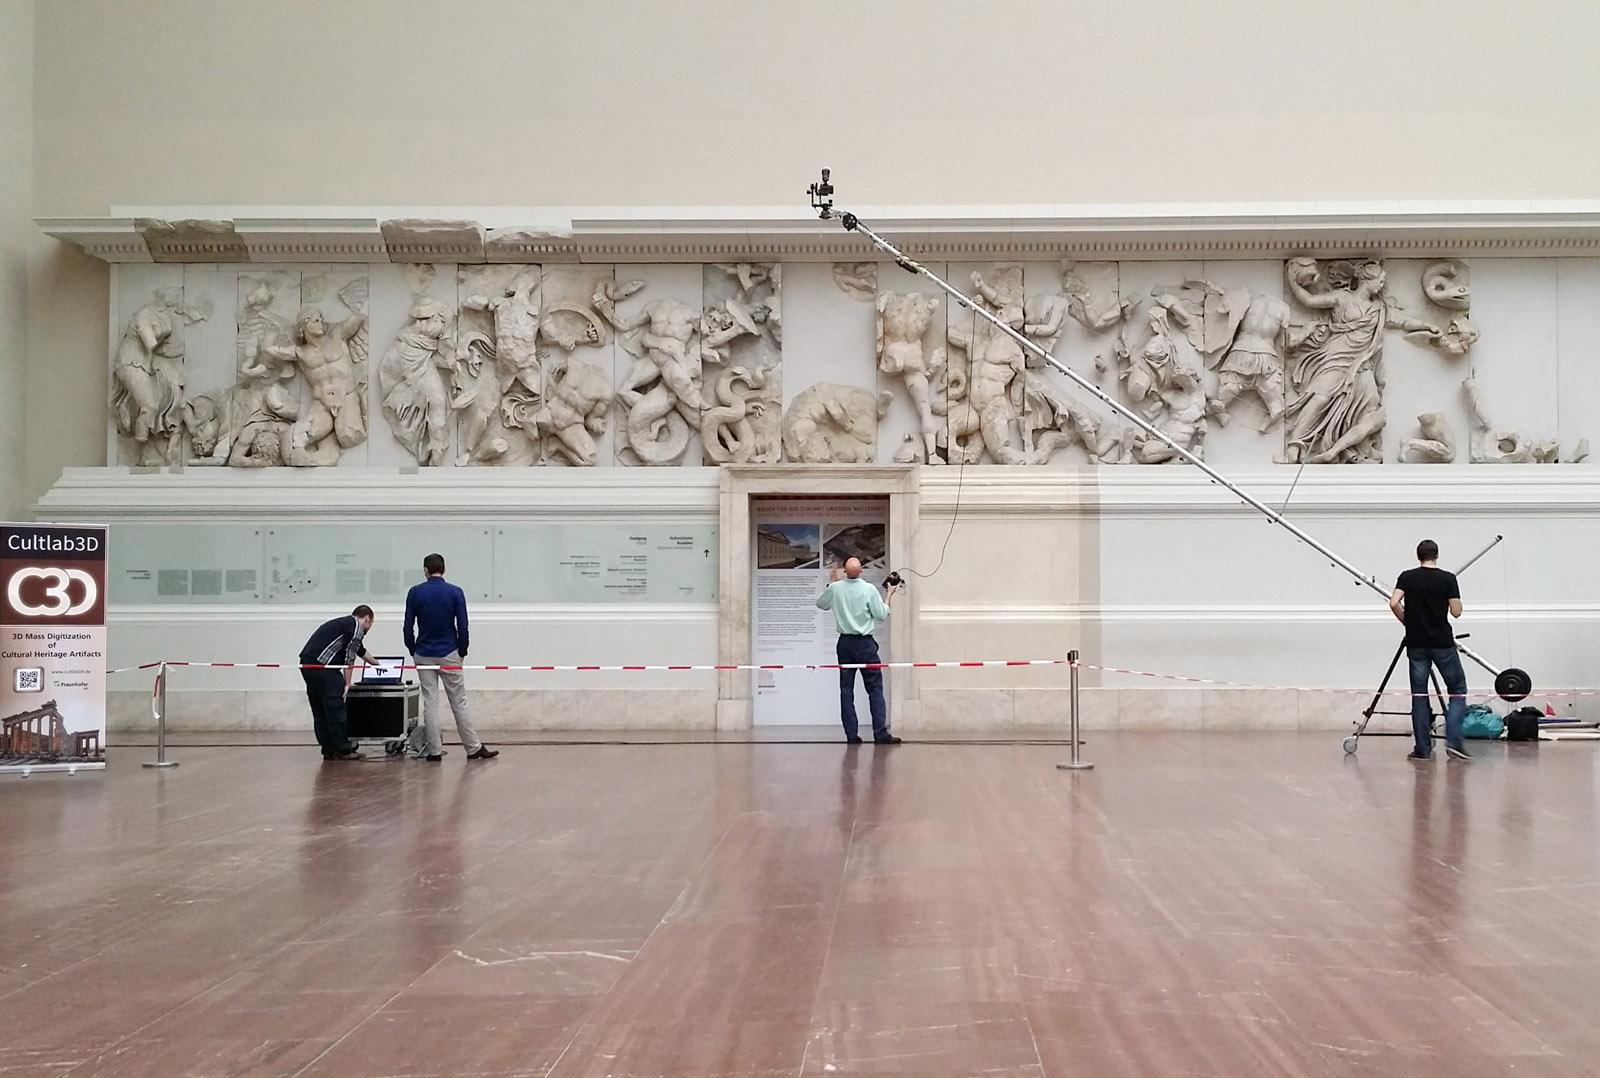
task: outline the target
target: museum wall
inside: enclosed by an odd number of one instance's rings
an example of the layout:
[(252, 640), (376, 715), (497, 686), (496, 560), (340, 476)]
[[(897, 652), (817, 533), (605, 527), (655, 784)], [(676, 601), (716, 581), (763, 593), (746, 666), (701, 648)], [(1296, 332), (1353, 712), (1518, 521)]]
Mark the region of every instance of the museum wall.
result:
[[(1586, 4), (1544, 4), (1537, 17), (1509, 17), (1498, 2), (1403, 6), (1373, 0), (1327, 9), (1256, 0), (1202, 10), (1175, 0), (1081, 4), (856, 2), (647, 4), (496, 1), (461, 9), (438, 0), (278, 1), (248, 4), (61, 0), (36, 6), (34, 217), (105, 213), (111, 206), (616, 206), (793, 205), (818, 166), (831, 165), (855, 206), (1567, 198), (1594, 194), (1600, 145), (1573, 134), (1600, 128), (1600, 9)], [(75, 392), (103, 377), (95, 349), (106, 290), (103, 266), (57, 250), (35, 274), (29, 366), (31, 444), (26, 498), (37, 499), (65, 466), (97, 463), (104, 449)]]
[(97, 213), (118, 205), (786, 205), (818, 166), (833, 166), (856, 204), (936, 205), (1579, 197), (1593, 191), (1600, 150), (1579, 134), (1600, 124), (1600, 15), (1591, 4), (1541, 3), (1513, 16), (1492, 0), (1418, 6), (1362, 0), (1330, 8), (1251, 0), (1200, 8), (1175, 0), (1060, 4), (821, 0), (751, 4), (727, 0), (661, 6), (628, 1), (484, 0), (464, 8), (441, 0), (273, 0), (247, 5), (165, 0), (58, 0), (38, 5), (38, 214)]
[(46, 243), (32, 223), (31, 202), (33, 96), (32, 43), (32, 0), (0, 0), (0, 24), (8, 31), (0, 37), (0, 161), (6, 162), (7, 179), (0, 186), (0, 383), (13, 389), (0, 395), (0, 520), (21, 520), (27, 517), (23, 394), (15, 390), (25, 382), (27, 349), (26, 325), (29, 251)]
[[(1392, 578), (1424, 526), (1438, 529), (1447, 564), (1500, 531), (1508, 541), (1473, 571), (1468, 608), (1491, 657), (1521, 661), (1543, 685), (1594, 685), (1594, 665), (1573, 645), (1597, 618), (1582, 559), (1597, 498), (1580, 443), (1600, 433), (1600, 264), (1588, 239), (1564, 251), (1558, 201), (1595, 195), (1600, 146), (1572, 134), (1600, 127), (1600, 8), (1564, 3), (1509, 21), (1501, 5), (1296, 7), (1260, 0), (1197, 13), (1192, 4), (610, 3), (397, 3), (126, 4), (64, 0), (33, 6), (33, 218), (369, 218), (379, 253), (344, 262), (331, 242), (309, 261), (130, 261), (35, 236), (28, 297), (22, 502), (43, 515), (144, 527), (361, 527), (400, 538), (447, 515), (463, 527), (624, 526), (642, 497), (662, 524), (714, 524), (717, 460), (925, 460), (916, 560), (946, 565), (914, 586), (918, 659), (1053, 656), (1075, 646), (1109, 665), (1300, 688), (1374, 682), (1393, 647), (1382, 604), (1113, 421), (1023, 377), (1005, 437), (983, 433), (970, 374), (984, 336), (941, 304), (910, 349), (927, 368), (932, 438), (907, 372), (877, 338), (927, 287), (890, 264), (841, 263), (791, 232), (751, 254), (700, 240), (671, 255), (680, 218), (798, 213), (803, 186), (828, 164), (846, 203), (919, 225), (895, 232), (970, 292), (973, 273), (1055, 325), (1028, 333), (1237, 479), (1302, 513), (1365, 570)], [(706, 662), (718, 647), (714, 600), (594, 602), (530, 595), (481, 601), (482, 661)], [(314, 621), (350, 602), (268, 597), (271, 549), (261, 537), (257, 599), (172, 594), (120, 599), (112, 661), (204, 652), (213, 658), (287, 657)], [(1372, 422), (1371, 435), (1337, 448), (1315, 403), (1284, 422), (1241, 358), (1233, 398), (1211, 413), (1253, 302), (1279, 362), (1326, 368), (1326, 348), (1300, 333), (1328, 317), (1293, 291), (1345, 303), (1381, 268), (1382, 368), (1339, 388), (1338, 429)], [(618, 677), (502, 675), (491, 714), (529, 725), (695, 725), (713, 721), (714, 683), (649, 676), (650, 699), (629, 695)], [(1177, 687), (1089, 670), (1091, 724), (1342, 725), (1326, 695)], [(628, 257), (595, 256), (605, 237), (545, 265), (533, 258), (432, 259), (378, 231), (404, 216), (502, 223), (633, 217)], [(181, 342), (190, 410), (152, 451), (106, 410), (133, 322), (152, 303)], [(1060, 716), (1059, 669), (924, 674), (913, 726), (1007, 728)], [(357, 318), (366, 375), (362, 429), (294, 434), (312, 404), (297, 321), (310, 305), (333, 327)], [(188, 670), (178, 720), (189, 725), (300, 725), (300, 702), (273, 674)], [(1063, 206), (1128, 205), (1121, 235), (1082, 243), (1051, 232)], [(686, 353), (704, 359), (694, 403), (639, 367), (684, 331)], [(1539, 239), (1478, 239), (1486, 211), (1476, 198), (1546, 221)], [(1358, 200), (1372, 220), (1428, 220), (1433, 231), (1365, 242), (1365, 218), (1319, 219)], [(997, 224), (985, 238), (918, 242), (962, 209)], [(1267, 222), (1242, 243), (1195, 204)], [(119, 702), (119, 726), (144, 721), (142, 688)], [(1273, 368), (1263, 382), (1286, 402), (1308, 394)], [(379, 596), (380, 626), (397, 626), (397, 600)], [(1344, 464), (1292, 464), (1323, 450)], [(1136, 234), (1160, 216), (1160, 243)]]
[[(140, 362), (188, 395), (157, 436), (135, 437), (140, 409), (119, 389), (105, 467), (68, 476), (43, 503), (57, 517), (113, 520), (113, 660), (282, 661), (314, 620), (360, 601), (374, 601), (395, 652), (400, 599), (427, 550), (446, 551), (476, 607), (487, 664), (709, 663), (716, 654), (717, 549), (716, 463), (917, 468), (922, 492), (912, 553), (916, 659), (1051, 659), (1082, 650), (1098, 725), (1338, 726), (1358, 689), (1377, 680), (1395, 639), (1382, 601), (1254, 513), (1057, 372), (1027, 367), (1021, 349), (969, 312), (935, 303), (903, 268), (866, 262), (618, 264), (119, 264), (114, 271), (107, 365), (114, 385), (134, 387)], [(1535, 665), (1543, 688), (1592, 685), (1584, 640), (1600, 620), (1589, 549), (1599, 473), (1587, 453), (1599, 396), (1600, 260), (1589, 258), (1307, 258), (931, 264), (1115, 399), (1291, 517), (1387, 587), (1424, 533), (1442, 541), (1449, 566), (1504, 535), (1470, 580), (1467, 629), (1496, 663)], [(517, 726), (709, 725), (716, 715), (709, 675), (578, 672), (487, 674), (486, 716)], [(1059, 718), (1063, 669), (939, 670), (921, 674), (908, 728), (1018, 728)], [(183, 670), (180, 721), (271, 726), (299, 713), (278, 672)], [(652, 551), (652, 580), (629, 589), (558, 585), (571, 551), (636, 532)], [(1113, 672), (1116, 668), (1207, 679), (1216, 689)]]

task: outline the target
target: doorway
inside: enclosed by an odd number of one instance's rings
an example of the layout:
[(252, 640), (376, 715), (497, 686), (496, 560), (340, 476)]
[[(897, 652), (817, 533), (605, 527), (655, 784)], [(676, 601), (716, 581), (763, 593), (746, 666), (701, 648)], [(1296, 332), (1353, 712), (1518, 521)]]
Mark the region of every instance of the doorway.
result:
[[(727, 667), (718, 676), (718, 728), (732, 730), (748, 729), (754, 724), (760, 671), (756, 671), (758, 630), (765, 641), (761, 647), (786, 649), (781, 665), (835, 663), (831, 616), (813, 606), (829, 576), (825, 563), (831, 539), (834, 552), (875, 541), (874, 529), (863, 526), (880, 522), (883, 551), (877, 580), (892, 567), (910, 564), (918, 517), (917, 469), (912, 466), (829, 465), (726, 465), (719, 469), (719, 589), (718, 664)], [(768, 695), (777, 711), (762, 705), (761, 724), (837, 724), (839, 711), (837, 671), (796, 671), (813, 683), (801, 696), (788, 695), (789, 683), (773, 680)], [(897, 596), (894, 614), (876, 635), (884, 658), (912, 656), (916, 621), (915, 592)], [(908, 670), (892, 670), (885, 679), (894, 722), (914, 723), (919, 717), (919, 690)], [(771, 594), (758, 610), (758, 593), (764, 585)], [(760, 616), (776, 619), (757, 629)], [(866, 715), (864, 694), (859, 713)]]
[[(881, 495), (770, 495), (751, 498), (751, 644), (753, 664), (767, 669), (752, 670), (753, 724), (757, 726), (817, 725), (837, 721), (839, 710), (839, 671), (812, 668), (835, 662), (836, 626), (832, 613), (816, 607), (817, 598), (850, 557), (861, 559), (863, 578), (879, 588), (890, 570), (888, 535), (889, 498)], [(857, 713), (865, 718), (869, 711), (863, 679), (855, 678)], [(878, 630), (880, 655), (889, 662), (888, 634)]]

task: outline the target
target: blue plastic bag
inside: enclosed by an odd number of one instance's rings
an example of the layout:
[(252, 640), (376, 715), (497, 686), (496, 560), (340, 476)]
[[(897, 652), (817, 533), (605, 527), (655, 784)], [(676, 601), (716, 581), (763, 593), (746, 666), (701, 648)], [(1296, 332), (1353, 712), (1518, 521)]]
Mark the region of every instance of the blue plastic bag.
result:
[(1462, 724), (1462, 733), (1465, 738), (1480, 739), (1498, 739), (1504, 731), (1504, 721), (1485, 704), (1474, 704), (1467, 707)]

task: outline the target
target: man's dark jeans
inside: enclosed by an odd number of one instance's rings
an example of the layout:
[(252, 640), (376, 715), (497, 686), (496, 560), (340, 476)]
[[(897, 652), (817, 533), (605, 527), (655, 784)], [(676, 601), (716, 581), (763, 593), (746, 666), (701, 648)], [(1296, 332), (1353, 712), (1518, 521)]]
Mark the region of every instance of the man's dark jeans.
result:
[[(868, 695), (874, 738), (879, 740), (889, 736), (886, 704), (883, 689), (883, 671), (879, 669), (864, 669), (860, 671)], [(856, 636), (841, 634), (838, 639), (836, 652), (839, 663), (874, 664), (881, 662), (876, 641), (872, 636)], [(841, 694), (841, 719), (847, 738), (859, 737), (854, 693), (855, 669), (841, 669), (839, 673)]]
[(1449, 695), (1445, 718), (1445, 739), (1448, 746), (1462, 749), (1462, 726), (1465, 709), (1466, 680), (1458, 651), (1454, 646), (1446, 648), (1408, 647), (1409, 677), (1412, 696), (1411, 706), (1416, 752), (1423, 757), (1431, 754), (1429, 680), (1430, 665), (1438, 669)]
[(308, 698), (313, 716), (315, 734), (325, 760), (356, 750), (356, 746), (348, 736), (344, 691), (343, 670), (302, 669), (302, 674), (306, 684)]

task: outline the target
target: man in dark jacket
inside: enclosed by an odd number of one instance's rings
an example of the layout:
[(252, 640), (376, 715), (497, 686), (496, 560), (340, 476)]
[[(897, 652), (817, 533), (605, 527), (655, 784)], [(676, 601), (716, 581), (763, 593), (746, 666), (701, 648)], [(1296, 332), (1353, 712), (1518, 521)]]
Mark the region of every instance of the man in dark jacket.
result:
[[(365, 604), (356, 607), (350, 615), (332, 619), (320, 625), (300, 651), (299, 660), (313, 716), (315, 733), (325, 761), (361, 759), (362, 755), (348, 736), (345, 699), (353, 673), (351, 667), (358, 659), (370, 662), (371, 658), (363, 645), (364, 636), (371, 628), (374, 618), (373, 610)], [(325, 668), (343, 666), (342, 670)]]

